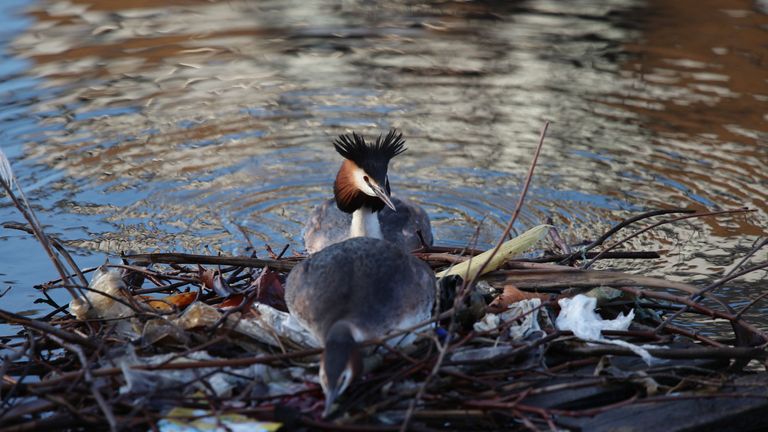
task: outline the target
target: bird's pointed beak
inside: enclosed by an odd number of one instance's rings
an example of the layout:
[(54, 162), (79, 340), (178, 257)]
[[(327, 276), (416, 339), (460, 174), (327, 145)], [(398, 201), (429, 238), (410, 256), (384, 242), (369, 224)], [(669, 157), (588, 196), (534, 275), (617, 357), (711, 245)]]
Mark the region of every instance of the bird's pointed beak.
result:
[(330, 415), (333, 410), (333, 405), (338, 395), (338, 391), (334, 388), (329, 390), (325, 395), (325, 405), (322, 417), (326, 418)]
[(396, 212), (397, 210), (386, 191), (375, 181), (367, 180), (368, 186), (373, 190), (377, 197), (381, 199), (389, 208)]

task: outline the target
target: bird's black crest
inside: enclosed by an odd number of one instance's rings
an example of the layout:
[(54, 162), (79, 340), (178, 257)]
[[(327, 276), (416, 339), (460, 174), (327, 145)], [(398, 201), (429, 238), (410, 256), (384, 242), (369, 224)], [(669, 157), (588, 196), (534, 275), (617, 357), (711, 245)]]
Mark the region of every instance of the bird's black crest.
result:
[(366, 143), (364, 138), (356, 133), (340, 135), (334, 142), (334, 146), (337, 152), (345, 158), (354, 162), (360, 166), (366, 165), (365, 161), (373, 161), (388, 164), (389, 160), (407, 150), (404, 146), (405, 140), (400, 132), (393, 129), (384, 137), (380, 134), (375, 142), (371, 144)]

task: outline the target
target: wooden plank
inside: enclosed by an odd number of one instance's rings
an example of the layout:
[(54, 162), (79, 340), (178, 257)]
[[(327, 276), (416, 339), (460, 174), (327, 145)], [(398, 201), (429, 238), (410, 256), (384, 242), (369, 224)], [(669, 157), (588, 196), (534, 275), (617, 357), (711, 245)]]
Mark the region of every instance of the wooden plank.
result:
[(555, 421), (561, 426), (574, 430), (596, 432), (630, 432), (653, 431), (678, 432), (689, 431), (759, 431), (768, 430), (768, 415), (765, 414), (768, 409), (768, 374), (763, 373), (739, 378), (710, 393), (685, 393), (646, 402), (638, 401), (630, 405), (616, 407), (592, 417), (558, 417)]

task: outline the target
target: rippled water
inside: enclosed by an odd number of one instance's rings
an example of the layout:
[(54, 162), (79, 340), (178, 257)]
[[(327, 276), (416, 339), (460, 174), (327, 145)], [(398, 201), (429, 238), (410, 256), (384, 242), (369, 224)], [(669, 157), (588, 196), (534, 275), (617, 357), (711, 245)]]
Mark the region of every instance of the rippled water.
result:
[[(544, 120), (553, 121), (519, 229), (552, 216), (571, 241), (592, 238), (626, 215), (660, 207), (728, 208), (746, 205), (758, 210), (754, 214), (684, 223), (656, 231), (634, 243), (637, 248), (663, 249), (666, 258), (656, 262), (616, 263), (625, 268), (695, 280), (711, 278), (728, 270), (768, 227), (768, 55), (768, 16), (751, 2), (732, 0), (521, 2), (221, 1), (71, 0), (30, 2), (15, 0), (0, 4), (0, 142), (48, 229), (77, 250), (81, 265), (93, 265), (120, 251), (173, 251), (242, 253), (246, 244), (240, 225), (255, 244), (302, 252), (300, 229), (308, 209), (331, 195), (331, 183), (340, 160), (329, 144), (335, 135), (354, 129), (372, 135), (396, 126), (405, 133), (409, 150), (393, 162), (390, 176), (395, 193), (413, 199), (429, 211), (438, 244), (464, 245), (482, 222), (478, 243), (488, 246), (499, 234), (513, 206)], [(1, 277), (15, 310), (32, 308), (32, 285), (54, 275), (37, 244), (23, 233), (2, 229), (0, 235)], [(728, 294), (736, 305), (766, 285), (764, 272), (732, 286)], [(0, 221), (21, 219), (4, 198), (0, 203)]]

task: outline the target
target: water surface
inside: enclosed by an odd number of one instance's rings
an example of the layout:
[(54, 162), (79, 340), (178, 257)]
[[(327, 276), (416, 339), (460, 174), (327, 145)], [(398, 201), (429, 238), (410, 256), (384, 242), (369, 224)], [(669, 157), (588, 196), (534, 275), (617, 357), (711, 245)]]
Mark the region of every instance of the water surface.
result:
[[(703, 283), (730, 269), (768, 227), (768, 113), (768, 16), (750, 1), (539, 1), (495, 2), (243, 1), (45, 0), (4, 2), (0, 8), (0, 141), (49, 232), (66, 240), (84, 267), (124, 251), (167, 251), (245, 253), (246, 234), (260, 252), (265, 244), (301, 254), (300, 228), (309, 209), (331, 195), (331, 183), (340, 160), (329, 144), (337, 134), (353, 130), (372, 136), (395, 126), (404, 132), (409, 150), (392, 162), (392, 190), (423, 205), (431, 215), (438, 244), (465, 245), (479, 226), (479, 246), (493, 244), (512, 210), (544, 120), (553, 121), (518, 230), (552, 217), (569, 241), (593, 238), (622, 218), (648, 209), (675, 207), (719, 209), (748, 206), (758, 211), (747, 216), (716, 218), (667, 226), (637, 240), (631, 247), (663, 251), (664, 259), (653, 262), (616, 262), (619, 268)], [(2, 286), (12, 286), (4, 307), (17, 310), (35, 309), (33, 285), (55, 276), (39, 246), (24, 233), (1, 229)], [(726, 294), (736, 306), (765, 286), (764, 272), (727, 287)], [(21, 219), (5, 198), (0, 203), (0, 221)]]

